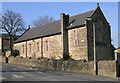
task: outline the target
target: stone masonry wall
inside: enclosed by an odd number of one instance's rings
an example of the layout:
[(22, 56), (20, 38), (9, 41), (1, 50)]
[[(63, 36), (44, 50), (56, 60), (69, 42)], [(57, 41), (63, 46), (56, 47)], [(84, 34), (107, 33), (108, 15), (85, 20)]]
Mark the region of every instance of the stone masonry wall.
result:
[(69, 54), (71, 57), (72, 58), (76, 60), (87, 60), (88, 59), (87, 54), (88, 56), (87, 49), (87, 31), (86, 27), (79, 27), (81, 28), (77, 28), (68, 30), (68, 35), (69, 41), (68, 39), (69, 43)]
[[(33, 40), (27, 41), (27, 57), (38, 58), (42, 57), (41, 56), (41, 38), (37, 39), (35, 39)], [(31, 53), (30, 50), (30, 44), (31, 46)], [(39, 44), (39, 49), (38, 47)], [(38, 45), (37, 46), (37, 44), (38, 44)]]
[[(99, 61), (98, 64), (98, 75), (102, 75), (110, 77), (116, 77), (117, 76), (116, 67), (116, 61), (115, 60), (109, 61), (111, 60), (105, 60), (103, 61)], [(113, 72), (114, 72), (114, 73), (113, 74)]]
[[(76, 60), (64, 60), (66, 61), (61, 60), (57, 60), (49, 59), (51, 60), (46, 59), (42, 59), (38, 60), (34, 59), (31, 59), (16, 57), (17, 58), (9, 57), (9, 63), (12, 64), (22, 65), (27, 66), (36, 67), (40, 69), (40, 68), (53, 70), (64, 71), (74, 72), (81, 73), (94, 74), (94, 68), (93, 64), (94, 65), (93, 61), (83, 62), (85, 61), (78, 60), (74, 61)], [(116, 78), (116, 73), (117, 75), (116, 68), (116, 61), (114, 60), (105, 60), (103, 61), (98, 61), (98, 75), (105, 76), (109, 77)], [(5, 56), (3, 59), (3, 62), (5, 62), (4, 59), (5, 61)]]
[[(60, 35), (56, 35), (45, 37), (42, 38), (42, 42), (43, 48), (41, 48), (41, 38), (30, 40), (26, 42), (25, 40), (25, 42), (15, 43), (14, 45), (14, 49), (18, 49), (20, 52), (20, 56), (24, 58), (26, 57), (30, 58), (28, 57), (35, 58), (41, 58), (42, 55), (41, 54), (42, 52), (40, 51), (43, 51), (43, 57), (48, 58), (53, 58), (58, 59), (63, 58), (63, 45), (61, 34)], [(85, 27), (79, 27), (81, 28), (77, 28), (68, 30), (68, 40), (69, 54), (71, 57), (72, 58), (75, 60), (86, 60), (88, 59), (87, 54), (88, 56), (87, 49), (87, 31)], [(39, 51), (38, 53), (38, 48), (37, 43), (39, 43)], [(24, 54), (23, 51), (23, 44), (24, 46)], [(30, 50), (30, 44), (31, 46), (31, 53)], [(73, 37), (76, 35), (76, 38)], [(76, 34), (74, 33), (75, 31), (76, 33)]]
[(93, 37), (94, 39), (93, 34), (93, 25), (95, 25), (95, 37), (96, 35), (95, 39), (96, 47), (96, 52), (97, 60), (112, 60), (114, 56), (113, 54), (112, 56), (112, 50), (110, 49), (112, 49), (111, 45), (112, 47), (111, 42), (111, 34), (110, 27), (103, 14), (100, 9), (98, 9), (91, 18), (93, 19), (88, 21), (87, 22), (87, 30), (88, 34), (87, 32), (88, 46), (88, 54), (89, 60), (93, 60), (93, 54), (94, 56), (93, 51), (94, 53), (93, 46)]
[[(44, 37), (43, 40), (43, 56), (47, 58), (60, 59), (62, 58), (63, 50), (62, 51), (63, 47), (62, 44), (61, 35), (53, 35), (55, 36)], [(48, 46), (45, 45), (48, 44)]]
[[(22, 43), (18, 43), (14, 44), (14, 49), (15, 49), (19, 50), (20, 56), (24, 58), (26, 58), (26, 49), (25, 51), (26, 47), (26, 42), (20, 42)], [(23, 44), (24, 46), (24, 53), (23, 50)]]
[[(42, 38), (42, 40), (41, 39), (41, 38), (30, 40), (26, 42), (25, 40), (25, 42), (15, 43), (14, 45), (14, 49), (16, 49), (20, 51), (20, 56), (24, 58), (27, 58), (25, 57), (30, 58), (31, 57), (32, 58), (36, 58), (37, 59), (42, 57), (42, 56), (46, 58), (51, 58), (58, 59), (62, 58), (62, 48), (63, 50), (62, 44), (61, 35), (53, 35), (55, 36), (51, 36)], [(42, 49), (41, 44), (43, 44), (43, 48)], [(42, 52), (40, 51), (43, 51), (43, 55), (41, 54)], [(23, 53), (23, 48), (24, 48), (24, 52)], [(42, 41), (43, 43), (40, 42)], [(46, 43), (47, 41), (47, 45)], [(23, 46), (24, 44), (24, 47)]]

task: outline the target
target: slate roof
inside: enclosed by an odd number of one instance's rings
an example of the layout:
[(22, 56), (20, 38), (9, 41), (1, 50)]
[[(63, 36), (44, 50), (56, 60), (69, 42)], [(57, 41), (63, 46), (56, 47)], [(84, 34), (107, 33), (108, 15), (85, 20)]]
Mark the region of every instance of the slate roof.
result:
[[(41, 27), (32, 28), (27, 31), (23, 34), (22, 33), (21, 37), (18, 38), (15, 42), (15, 43), (24, 41), (33, 39), (47, 36), (61, 33), (60, 22), (60, 20), (58, 20), (53, 22), (40, 26)], [(94, 12), (96, 10), (93, 10), (79, 14), (75, 15), (76, 16), (71, 16), (69, 19), (69, 23), (73, 22), (72, 23), (72, 24), (69, 28), (75, 27), (81, 25), (85, 24), (85, 22), (86, 18), (91, 16)]]

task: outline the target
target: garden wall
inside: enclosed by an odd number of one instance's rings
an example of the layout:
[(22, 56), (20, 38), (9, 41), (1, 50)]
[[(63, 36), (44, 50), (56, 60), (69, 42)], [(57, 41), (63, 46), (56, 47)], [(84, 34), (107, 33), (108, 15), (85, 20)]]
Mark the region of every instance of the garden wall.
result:
[[(9, 57), (9, 63), (12, 64), (22, 65), (36, 67), (50, 69), (62, 71), (66, 71), (73, 72), (81, 73), (94, 74), (94, 68), (93, 64), (94, 65), (93, 61), (83, 62), (85, 61), (73, 60), (63, 60), (65, 61), (61, 60), (55, 60), (41, 59), (37, 60), (35, 59), (31, 59), (16, 57), (18, 58)], [(111, 77), (114, 78), (115, 78), (117, 73), (116, 72), (116, 62), (115, 60), (107, 61), (109, 60), (105, 60), (103, 61), (99, 61), (98, 64), (98, 75)], [(5, 62), (5, 60), (3, 57), (3, 62)]]

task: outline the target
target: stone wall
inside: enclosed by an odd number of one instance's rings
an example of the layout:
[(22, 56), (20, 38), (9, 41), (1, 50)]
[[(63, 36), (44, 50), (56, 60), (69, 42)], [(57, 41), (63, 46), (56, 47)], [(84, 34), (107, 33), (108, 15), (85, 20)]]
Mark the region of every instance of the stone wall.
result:
[(109, 31), (110, 26), (109, 28), (108, 24), (105, 23), (102, 17), (98, 16), (100, 17), (95, 19), (98, 21), (95, 23), (96, 29), (96, 49), (97, 59), (100, 60), (111, 60), (112, 58), (112, 53), (111, 50), (112, 49), (111, 45), (112, 47), (111, 43), (110, 30)]
[[(94, 70), (93, 72), (93, 62), (92, 61), (88, 62), (81, 61), (77, 60), (79, 61), (72, 60), (68, 60), (64, 61), (60, 60), (55, 60), (49, 59), (51, 60), (46, 59), (42, 59), (38, 60), (34, 59), (22, 58), (18, 57), (14, 58), (13, 57), (9, 57), (9, 62), (10, 64), (14, 64), (28, 66), (36, 67), (41, 68), (52, 69), (62, 71), (76, 72), (80, 73), (84, 73), (93, 74)], [(3, 59), (3, 62), (5, 62), (5, 56)]]
[(71, 57), (72, 58), (75, 60), (88, 60), (87, 54), (88, 56), (87, 45), (87, 31), (86, 27), (79, 27), (77, 28), (68, 30), (69, 45), (69, 54)]
[(102, 75), (110, 77), (116, 77), (117, 76), (116, 67), (116, 61), (115, 60), (111, 61), (104, 60), (106, 61), (99, 61), (98, 64), (98, 75)]
[(93, 60), (93, 54), (94, 56), (93, 51), (94, 53), (93, 46), (94, 46), (93, 43), (94, 43), (93, 40), (94, 40), (93, 33), (93, 27), (95, 27), (95, 36), (96, 52), (97, 60), (110, 60), (114, 59), (114, 55), (112, 55), (112, 52), (115, 50), (112, 50), (111, 37), (111, 33), (109, 23), (108, 23), (100, 9), (96, 11), (95, 11), (94, 15), (90, 18), (92, 18), (92, 20), (87, 21), (87, 30), (88, 34), (87, 32), (88, 47), (89, 60)]
[[(40, 58), (41, 57), (41, 38), (35, 39), (34, 40), (27, 41), (27, 57), (31, 57), (31, 58)], [(31, 49), (30, 49), (30, 46), (31, 46)], [(38, 45), (37, 44), (38, 44)], [(39, 45), (39, 46), (38, 46)]]
[[(68, 44), (67, 46), (68, 47), (64, 46), (69, 49), (69, 54), (71, 57), (72, 58), (76, 60), (86, 60), (88, 59), (87, 54), (88, 56), (87, 47), (87, 31), (86, 27), (79, 27), (77, 28), (68, 30), (68, 37), (64, 38), (64, 40), (63, 42), (62, 36), (62, 34), (50, 36), (36, 39), (26, 41), (18, 43), (15, 43), (14, 45), (14, 49), (16, 49), (20, 51), (20, 56), (24, 58), (28, 57), (29, 59), (29, 57), (34, 58), (32, 57), (37, 58), (41, 58), (42, 56), (46, 58), (54, 58), (58, 59), (63, 58), (63, 43), (64, 41), (65, 43), (65, 39), (68, 38), (68, 42), (67, 40)], [(37, 43), (39, 43), (39, 52), (36, 50), (38, 50)], [(75, 36), (74, 32), (76, 32), (76, 39), (73, 37)], [(31, 45), (31, 53), (30, 50), (30, 43)], [(76, 42), (79, 45), (75, 45)], [(24, 52), (23, 53), (23, 48), (24, 48)], [(46, 45), (47, 44), (49, 45)], [(24, 44), (24, 47), (23, 46)]]
[[(85, 61), (75, 60), (77, 61), (73, 60), (64, 60), (66, 61), (60, 60), (55, 60), (49, 59), (51, 60), (46, 59), (42, 59), (38, 60), (34, 59), (31, 59), (16, 57), (17, 58), (9, 57), (9, 63), (12, 64), (24, 65), (29, 66), (41, 68), (50, 69), (61, 71), (75, 72), (80, 73), (94, 74), (94, 68), (93, 63), (94, 65), (93, 61), (83, 62)], [(112, 60), (113, 61), (109, 61), (105, 60), (107, 61), (99, 61), (98, 64), (98, 75), (105, 76), (109, 77), (116, 78), (116, 73), (117, 75), (116, 68), (116, 61)], [(3, 62), (5, 62), (4, 60), (6, 59), (4, 57)]]
[[(19, 50), (20, 56), (24, 58), (26, 58), (26, 42), (20, 42), (22, 43), (18, 43), (14, 44), (14, 49), (15, 49)], [(23, 46), (24, 44), (24, 48), (23, 50)], [(24, 49), (24, 53), (23, 51)]]
[[(62, 58), (63, 50), (63, 48), (62, 43), (63, 43), (61, 39), (61, 35), (53, 35), (55, 36), (44, 37), (43, 40), (43, 56), (46, 58), (61, 59)], [(47, 45), (48, 43), (48, 47)]]
[(62, 51), (63, 47), (62, 44), (61, 35), (52, 35), (54, 36), (50, 36), (42, 38), (41, 38), (30, 40), (24, 42), (16, 43), (14, 45), (14, 49), (16, 49), (20, 51), (20, 56), (24, 58), (37, 58), (37, 59), (42, 57), (49, 58), (59, 59), (62, 58), (62, 54), (63, 50)]

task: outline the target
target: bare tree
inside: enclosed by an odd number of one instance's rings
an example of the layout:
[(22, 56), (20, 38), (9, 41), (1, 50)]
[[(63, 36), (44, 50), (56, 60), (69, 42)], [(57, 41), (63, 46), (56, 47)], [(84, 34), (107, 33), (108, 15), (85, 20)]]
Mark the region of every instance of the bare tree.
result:
[(53, 22), (54, 20), (54, 18), (47, 15), (45, 16), (39, 16), (38, 19), (34, 20), (32, 24), (34, 24), (32, 25), (37, 27), (47, 23)]
[(18, 34), (20, 34), (27, 29), (24, 28), (24, 23), (21, 15), (17, 13), (12, 12), (14, 11), (8, 10), (2, 15), (2, 16), (0, 20), (0, 21), (2, 25), (1, 26), (4, 31), (9, 35), (9, 44), (10, 42), (9, 48), (11, 52), (12, 55), (13, 49), (13, 45), (12, 47), (13, 43), (13, 39), (15, 39), (13, 37)]

